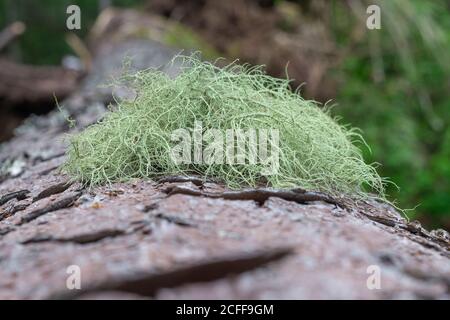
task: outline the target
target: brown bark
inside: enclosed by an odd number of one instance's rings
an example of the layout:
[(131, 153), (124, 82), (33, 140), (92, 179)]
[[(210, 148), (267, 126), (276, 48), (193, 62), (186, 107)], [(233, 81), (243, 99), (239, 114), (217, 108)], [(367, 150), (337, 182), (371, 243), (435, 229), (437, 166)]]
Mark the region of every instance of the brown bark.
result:
[(78, 84), (79, 72), (55, 66), (33, 66), (16, 63), (0, 57), (0, 99), (10, 104), (18, 104), (29, 103), (36, 104), (53, 102), (55, 97), (62, 99), (72, 93)]
[[(449, 238), (444, 231), (427, 232), (418, 223), (410, 223), (390, 206), (378, 203), (361, 203), (348, 208), (321, 201), (294, 202), (275, 195), (261, 200), (210, 198), (201, 195), (222, 192), (227, 188), (217, 183), (168, 179), (157, 181), (143, 179), (87, 190), (77, 183), (68, 183), (68, 178), (57, 169), (65, 160), (63, 134), (69, 130), (63, 117), (57, 112), (26, 122), (14, 139), (0, 147), (2, 178), (0, 185), (0, 298), (89, 298), (142, 298), (272, 299), (343, 298), (380, 299), (420, 298), (449, 299), (450, 277)], [(134, 67), (138, 69), (161, 65), (170, 60), (174, 52), (152, 42), (134, 40), (119, 44), (94, 61), (92, 73), (85, 79), (79, 90), (64, 102), (65, 109), (78, 121), (76, 131), (97, 120), (105, 112), (104, 99), (110, 95), (96, 88), (111, 74), (120, 70), (123, 55), (131, 52), (136, 58)], [(66, 287), (67, 267), (78, 265), (81, 271), (81, 290), (70, 290)], [(371, 265), (380, 267), (381, 288), (372, 290), (366, 286)], [(194, 194), (168, 193), (175, 185), (194, 190)], [(175, 73), (174, 67), (164, 71)]]

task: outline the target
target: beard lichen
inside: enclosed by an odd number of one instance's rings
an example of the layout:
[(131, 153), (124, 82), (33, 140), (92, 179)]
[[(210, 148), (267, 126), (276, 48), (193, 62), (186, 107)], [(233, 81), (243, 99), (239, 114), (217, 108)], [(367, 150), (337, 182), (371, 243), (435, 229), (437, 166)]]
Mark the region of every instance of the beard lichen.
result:
[[(303, 99), (298, 93), (291, 90), (289, 79), (279, 79), (267, 75), (261, 66), (238, 65), (233, 63), (224, 67), (219, 67), (213, 63), (201, 61), (195, 57), (177, 56), (181, 66), (180, 74), (173, 78), (156, 69), (150, 69), (127, 75), (125, 81), (137, 94), (134, 100), (123, 100), (100, 121), (81, 132), (71, 136), (68, 151), (68, 159), (63, 168), (74, 179), (85, 183), (90, 186), (128, 180), (134, 178), (152, 178), (168, 175), (196, 174), (204, 177), (222, 181), (231, 188), (254, 187), (262, 184), (276, 188), (289, 188), (300, 187), (307, 190), (322, 191), (333, 195), (344, 194), (366, 198), (369, 191), (384, 199), (384, 181), (373, 166), (365, 163), (356, 143), (365, 144), (357, 130), (341, 125), (314, 102)], [(181, 128), (195, 134), (196, 123), (202, 123), (202, 133), (209, 128), (221, 130), (276, 129), (279, 136), (277, 172), (267, 175), (263, 173), (266, 168), (264, 163), (240, 164), (191, 162), (181, 163), (173, 160), (172, 153), (177, 142), (173, 141), (172, 133)]]

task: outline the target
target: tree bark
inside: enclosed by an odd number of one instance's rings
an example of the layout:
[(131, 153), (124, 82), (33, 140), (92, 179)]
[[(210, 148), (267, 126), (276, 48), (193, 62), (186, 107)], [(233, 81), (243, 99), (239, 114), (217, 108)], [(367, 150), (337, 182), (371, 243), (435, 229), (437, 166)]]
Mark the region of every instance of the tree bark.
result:
[(37, 104), (48, 104), (54, 101), (55, 97), (62, 99), (66, 97), (73, 92), (77, 85), (80, 73), (72, 70), (54, 66), (34, 66), (21, 64), (0, 58), (0, 99), (10, 104), (22, 104), (26, 103)]
[[(93, 69), (78, 90), (62, 103), (64, 110), (77, 121), (77, 127), (70, 129), (62, 113), (54, 112), (46, 116), (32, 118), (21, 127), (14, 139), (0, 146), (1, 180), (0, 191), (0, 299), (86, 298), (142, 298), (267, 299), (390, 299), (415, 298), (448, 299), (450, 286), (449, 239), (444, 231), (427, 232), (418, 223), (410, 223), (390, 206), (378, 203), (360, 203), (347, 209), (319, 201), (297, 203), (272, 196), (261, 203), (250, 200), (230, 200), (182, 194), (167, 194), (167, 188), (175, 185), (206, 192), (227, 190), (221, 184), (184, 181), (159, 182), (145, 179), (87, 189), (71, 181), (57, 169), (65, 160), (64, 133), (80, 130), (102, 117), (111, 93), (97, 87), (112, 74), (120, 72), (122, 58), (131, 51), (136, 69), (165, 65), (175, 53), (157, 43), (140, 40), (131, 40), (117, 45), (108, 52), (94, 60)], [(69, 290), (67, 282), (72, 265), (81, 272), (81, 290)], [(176, 66), (164, 69), (167, 73), (176, 74)]]

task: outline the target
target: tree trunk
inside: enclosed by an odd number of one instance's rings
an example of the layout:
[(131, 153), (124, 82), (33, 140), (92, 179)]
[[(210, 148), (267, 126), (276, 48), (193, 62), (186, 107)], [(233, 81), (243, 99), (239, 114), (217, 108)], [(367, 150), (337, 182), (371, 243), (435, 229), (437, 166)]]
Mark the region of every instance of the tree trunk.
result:
[[(428, 232), (415, 223), (409, 223), (391, 207), (380, 203), (361, 203), (346, 209), (322, 202), (297, 203), (273, 197), (260, 204), (250, 200), (228, 200), (181, 194), (168, 195), (165, 190), (172, 185), (181, 185), (196, 190), (224, 190), (223, 186), (212, 183), (137, 180), (87, 190), (77, 183), (72, 183), (57, 169), (65, 160), (65, 132), (79, 130), (101, 118), (112, 93), (97, 86), (107, 81), (109, 75), (120, 72), (125, 51), (135, 57), (134, 67), (138, 69), (162, 65), (171, 59), (174, 52), (156, 43), (142, 40), (131, 40), (117, 45), (94, 60), (93, 69), (76, 92), (63, 103), (63, 109), (77, 121), (76, 128), (69, 129), (64, 115), (56, 111), (46, 116), (32, 118), (22, 125), (13, 139), (0, 147), (1, 175), (0, 189), (0, 299), (87, 298), (149, 298), (264, 299), (352, 299), (449, 298), (450, 275), (449, 244), (448, 234), (443, 231)], [(77, 282), (73, 280), (80, 270), (81, 290), (73, 289)], [(177, 71), (176, 66), (164, 70), (174, 75)]]

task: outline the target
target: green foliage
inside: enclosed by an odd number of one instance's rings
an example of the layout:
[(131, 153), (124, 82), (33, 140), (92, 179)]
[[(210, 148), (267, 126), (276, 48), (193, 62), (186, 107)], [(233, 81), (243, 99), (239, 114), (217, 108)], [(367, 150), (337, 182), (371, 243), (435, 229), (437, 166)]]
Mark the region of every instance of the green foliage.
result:
[[(328, 20), (330, 33), (342, 50), (348, 52), (342, 64), (337, 67), (334, 74), (342, 85), (336, 98), (339, 105), (332, 110), (346, 121), (361, 128), (372, 152), (364, 149), (364, 158), (370, 162), (379, 162), (383, 164), (379, 169), (382, 175), (390, 177), (401, 189), (389, 187), (387, 191), (393, 198), (397, 199), (402, 207), (413, 207), (420, 204), (413, 214), (438, 224), (450, 220), (450, 104), (448, 89), (450, 85), (450, 15), (447, 0), (424, 1), (420, 0), (385, 0), (335, 1), (322, 0), (322, 8), (332, 8), (332, 13)], [(86, 0), (61, 1), (45, 0), (38, 1), (20, 0), (0, 0), (0, 28), (15, 20), (22, 20), (30, 27), (10, 49), (15, 58), (29, 63), (48, 64), (58, 64), (64, 54), (70, 53), (70, 49), (64, 40), (66, 15), (65, 10), (68, 5), (77, 4), (81, 6), (83, 29), (76, 33), (82, 37), (87, 33), (98, 12), (98, 1)], [(176, 28), (163, 40), (169, 44), (181, 45), (185, 48), (199, 48), (213, 58), (217, 54), (202, 43), (201, 39), (183, 29)], [(365, 39), (355, 41), (361, 27), (365, 30), (366, 8), (368, 4), (378, 4), (381, 8), (382, 30), (365, 31)], [(140, 0), (112, 0), (114, 6), (135, 6), (145, 2)], [(319, 0), (297, 1), (303, 9), (320, 2)], [(278, 3), (287, 0), (278, 0), (273, 3)], [(355, 15), (356, 10), (360, 16)]]
[[(64, 168), (72, 177), (92, 185), (138, 178), (174, 174), (193, 173), (222, 180), (233, 188), (258, 185), (264, 180), (272, 187), (299, 187), (336, 194), (349, 194), (355, 196), (365, 196), (364, 187), (370, 187), (379, 197), (383, 198), (383, 182), (373, 167), (364, 163), (359, 150), (352, 142), (363, 142), (356, 130), (342, 127), (313, 102), (304, 100), (290, 89), (289, 81), (268, 76), (261, 67), (252, 67), (233, 64), (220, 68), (208, 62), (203, 62), (193, 57), (177, 57), (176, 60), (182, 59), (182, 73), (173, 79), (158, 70), (148, 70), (129, 75), (126, 79), (132, 84), (137, 96), (135, 101), (120, 101), (117, 110), (109, 113), (102, 121), (71, 137), (68, 161)], [(195, 121), (201, 121), (204, 129), (218, 129), (224, 131), (228, 129), (279, 129), (279, 170), (275, 175), (263, 176), (262, 171), (265, 167), (263, 163), (249, 164), (176, 164), (169, 153), (176, 144), (171, 140), (171, 133), (180, 128), (185, 128), (193, 133)]]
[[(18, 59), (26, 63), (37, 64), (59, 64), (63, 55), (72, 53), (70, 48), (65, 40), (64, 35), (69, 32), (74, 32), (81, 37), (85, 36), (94, 22), (99, 12), (99, 1), (87, 0), (66, 0), (62, 1), (46, 0), (35, 1), (25, 0), (8, 0), (0, 2), (0, 29), (13, 21), (19, 20), (24, 22), (28, 27), (25, 33), (16, 42), (9, 51)], [(72, 4), (80, 6), (81, 12), (81, 18), (82, 26), (81, 30), (68, 31), (66, 27), (66, 20), (68, 16), (66, 12), (67, 7)], [(111, 3), (116, 6), (127, 6), (140, 4), (143, 0), (112, 0)]]
[[(432, 218), (435, 224), (442, 223), (444, 219), (450, 215), (450, 146), (450, 101), (448, 92), (450, 75), (450, 18), (445, 1), (380, 1), (382, 30), (367, 31), (364, 41), (358, 43), (336, 73), (343, 85), (337, 100), (340, 104), (334, 110), (347, 121), (361, 128), (373, 152), (365, 154), (366, 160), (382, 162), (381, 173), (390, 177), (401, 189), (388, 189), (388, 193), (398, 200), (401, 207), (412, 207), (419, 204), (413, 215)], [(348, 14), (337, 5), (335, 21), (346, 21), (336, 27), (337, 37), (344, 47), (351, 45), (351, 41), (348, 31), (354, 24), (349, 23)]]

